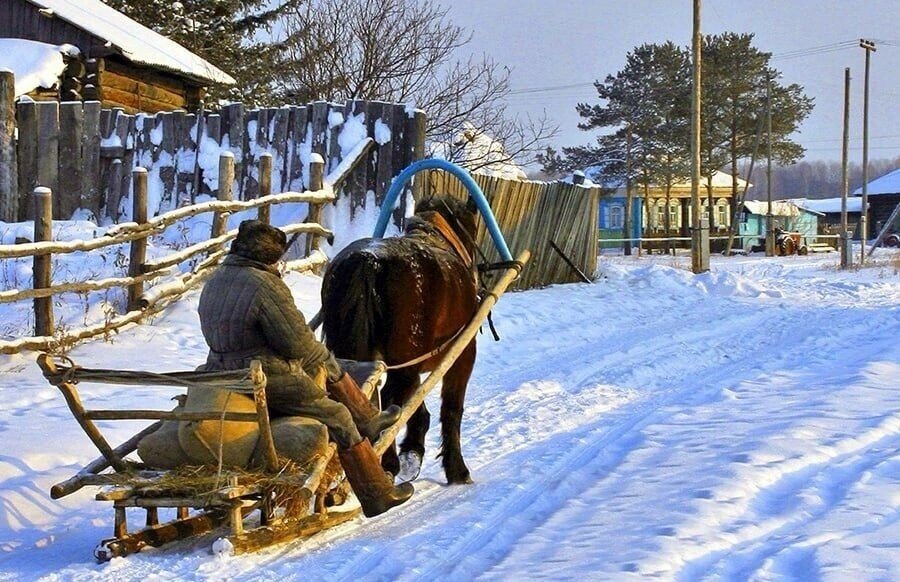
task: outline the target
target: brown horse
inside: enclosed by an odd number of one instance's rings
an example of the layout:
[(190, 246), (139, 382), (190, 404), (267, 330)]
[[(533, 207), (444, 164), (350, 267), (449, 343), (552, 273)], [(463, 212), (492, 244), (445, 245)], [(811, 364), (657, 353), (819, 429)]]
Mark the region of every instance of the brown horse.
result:
[[(420, 384), (420, 374), (435, 369), (445, 347), (472, 318), (478, 307), (477, 273), (473, 260), (476, 207), (450, 197), (439, 196), (418, 203), (415, 216), (409, 220), (402, 237), (383, 239), (363, 239), (350, 244), (333, 259), (324, 276), (322, 291), (323, 325), (326, 343), (338, 358), (361, 360), (381, 359), (390, 367), (382, 394), (382, 407), (406, 402)], [(442, 463), (449, 483), (471, 483), (470, 473), (463, 460), (460, 443), (460, 430), (465, 393), (476, 355), (474, 338), (443, 378), (441, 396)], [(417, 473), (423, 457), (425, 436), (431, 420), (424, 402), (409, 419), (400, 449), (405, 472)], [(402, 465), (392, 446), (382, 459), (385, 469), (397, 475)]]

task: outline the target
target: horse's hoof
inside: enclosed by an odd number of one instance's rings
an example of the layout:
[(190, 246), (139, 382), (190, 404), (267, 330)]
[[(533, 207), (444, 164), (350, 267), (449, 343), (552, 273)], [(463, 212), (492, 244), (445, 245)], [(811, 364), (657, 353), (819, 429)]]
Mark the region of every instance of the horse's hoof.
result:
[(453, 485), (463, 484), (464, 485), (469, 484), (473, 484), (474, 482), (467, 471), (464, 475), (456, 476), (452, 477), (448, 476), (448, 484)]
[(397, 482), (400, 483), (412, 481), (417, 478), (421, 470), (423, 458), (421, 454), (416, 451), (411, 450), (400, 453), (400, 470), (397, 476)]

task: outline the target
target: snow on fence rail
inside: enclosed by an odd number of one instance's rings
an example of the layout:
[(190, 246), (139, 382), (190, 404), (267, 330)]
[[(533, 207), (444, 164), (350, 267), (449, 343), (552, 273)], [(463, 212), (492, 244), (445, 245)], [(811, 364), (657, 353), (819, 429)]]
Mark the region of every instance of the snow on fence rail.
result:
[[(14, 353), (24, 350), (63, 351), (78, 341), (111, 332), (160, 311), (207, 278), (226, 252), (223, 246), (237, 235), (237, 229), (227, 230), (227, 215), (233, 212), (256, 209), (260, 220), (268, 221), (272, 205), (307, 202), (309, 210), (305, 220), (280, 227), (288, 234), (305, 233), (307, 242), (303, 258), (288, 262), (286, 269), (296, 271), (306, 271), (323, 265), (328, 259), (318, 248), (319, 238), (331, 236), (331, 232), (313, 220), (322, 204), (334, 201), (334, 192), (364, 159), (372, 146), (372, 139), (366, 138), (352, 150), (352, 154), (327, 177), (323, 177), (324, 162), (314, 160), (311, 166), (310, 191), (270, 194), (263, 188), (263, 196), (248, 201), (231, 201), (232, 180), (227, 180), (215, 191), (219, 199), (185, 207), (147, 219), (147, 170), (138, 167), (133, 173), (133, 214), (138, 221), (114, 226), (102, 237), (90, 240), (52, 241), (52, 190), (42, 187), (36, 188), (34, 208), (38, 212), (34, 232), (34, 242), (14, 245), (0, 245), (0, 260), (33, 256), (33, 288), (0, 291), (0, 304), (33, 299), (34, 321), (34, 336), (0, 342), (0, 353)], [(127, 288), (127, 310), (101, 323), (73, 331), (60, 329), (53, 318), (53, 297), (63, 293), (87, 293), (111, 288)], [(51, 275), (53, 255), (99, 250), (129, 244), (128, 261), (120, 265), (127, 268), (127, 275), (53, 285)], [(164, 257), (147, 261), (147, 240), (188, 218), (205, 213), (213, 215), (209, 238)], [(234, 170), (234, 158), (229, 152), (220, 158), (220, 174), (229, 177)], [(183, 274), (175, 267), (194, 259), (198, 262)], [(145, 292), (143, 284), (154, 281), (158, 284)], [(271, 183), (263, 173), (260, 180), (264, 184)]]

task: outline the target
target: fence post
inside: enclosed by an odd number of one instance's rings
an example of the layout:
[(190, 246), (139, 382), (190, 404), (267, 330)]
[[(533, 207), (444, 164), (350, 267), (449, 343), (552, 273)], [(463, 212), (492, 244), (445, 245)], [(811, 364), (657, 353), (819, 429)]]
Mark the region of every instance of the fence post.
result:
[[(221, 201), (230, 201), (234, 198), (232, 196), (235, 171), (235, 165), (234, 154), (228, 150), (220, 154), (218, 179), (217, 198)], [(215, 238), (224, 234), (227, 230), (227, 221), (228, 213), (219, 212), (215, 212), (212, 225), (211, 238)]]
[(0, 71), (0, 220), (8, 222), (15, 222), (18, 218), (18, 191), (16, 145), (15, 140), (15, 103), (14, 76), (12, 72), (6, 71)]
[[(259, 197), (269, 196), (272, 192), (272, 163), (273, 157), (271, 153), (267, 152), (260, 155), (259, 160)], [(271, 207), (268, 205), (258, 207), (258, 220), (268, 224), (271, 222)]]
[[(132, 176), (133, 180), (132, 220), (139, 224), (145, 224), (148, 219), (148, 206), (147, 202), (148, 190), (148, 174), (146, 168), (138, 167), (133, 170)], [(129, 277), (136, 277), (143, 274), (143, 268), (146, 258), (147, 240), (148, 235), (131, 241), (128, 273)], [(143, 282), (139, 281), (128, 285), (128, 311), (140, 310), (140, 299), (143, 292)]]
[[(321, 191), (324, 187), (324, 174), (325, 160), (321, 155), (314, 153), (310, 156), (310, 172), (309, 187), (310, 191), (315, 192)], [(307, 222), (312, 223), (319, 223), (321, 218), (321, 204), (317, 203), (310, 203)], [(306, 239), (306, 256), (308, 256), (315, 250), (319, 248), (319, 237), (311, 232)]]
[[(34, 191), (34, 208), (35, 212), (34, 231), (34, 242), (52, 241), (52, 193), (50, 189), (45, 187), (36, 187)], [(35, 336), (53, 336), (53, 318), (52, 297), (36, 297), (33, 302), (35, 317)], [(33, 289), (43, 289), (51, 286), (51, 254), (47, 253), (33, 256)]]

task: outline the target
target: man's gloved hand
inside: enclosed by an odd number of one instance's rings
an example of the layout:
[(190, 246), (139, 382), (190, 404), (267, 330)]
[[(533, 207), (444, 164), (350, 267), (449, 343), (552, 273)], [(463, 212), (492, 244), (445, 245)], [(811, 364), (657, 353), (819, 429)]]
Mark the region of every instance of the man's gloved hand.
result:
[(339, 364), (332, 353), (329, 353), (329, 357), (323, 364), (326, 371), (328, 383), (333, 383), (339, 381), (343, 375), (344, 371)]

